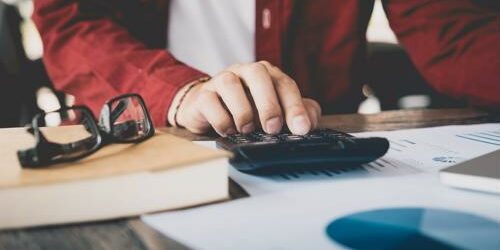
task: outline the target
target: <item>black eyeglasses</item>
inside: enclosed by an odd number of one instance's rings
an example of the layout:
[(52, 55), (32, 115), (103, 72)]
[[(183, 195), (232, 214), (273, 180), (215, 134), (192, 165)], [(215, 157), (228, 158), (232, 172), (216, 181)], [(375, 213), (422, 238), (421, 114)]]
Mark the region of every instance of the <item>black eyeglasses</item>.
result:
[(103, 106), (98, 124), (88, 107), (78, 106), (61, 109), (57, 111), (37, 114), (33, 119), (28, 131), (35, 137), (36, 145), (32, 148), (18, 151), (18, 157), (22, 167), (36, 168), (58, 163), (72, 161), (85, 157), (95, 152), (103, 146), (110, 143), (138, 143), (151, 137), (155, 132), (149, 113), (141, 96), (137, 94), (125, 94), (112, 99)]

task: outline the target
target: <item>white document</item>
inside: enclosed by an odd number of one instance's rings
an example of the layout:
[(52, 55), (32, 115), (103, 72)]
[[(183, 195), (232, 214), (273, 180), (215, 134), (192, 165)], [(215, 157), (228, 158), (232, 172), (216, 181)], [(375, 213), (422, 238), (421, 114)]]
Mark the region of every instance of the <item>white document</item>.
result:
[(500, 222), (500, 198), (497, 196), (449, 188), (439, 184), (437, 178), (420, 175), (416, 177), (405, 176), (384, 181), (368, 179), (303, 188), (292, 191), (239, 199), (231, 202), (188, 210), (164, 213), (142, 217), (145, 222), (162, 233), (194, 249), (342, 249), (326, 236), (326, 226), (335, 219), (352, 213), (379, 208), (398, 207), (420, 207), (449, 209), (476, 214)]
[(255, 177), (232, 170), (231, 177), (246, 189), (252, 197), (210, 206), (145, 216), (141, 218), (150, 226), (190, 247), (198, 249), (337, 249), (342, 248), (327, 237), (325, 231), (328, 224), (336, 218), (352, 213), (377, 208), (400, 207), (419, 207), (451, 209), (480, 215), (500, 222), (500, 196), (450, 188), (439, 183), (437, 170), (464, 160), (484, 154), (500, 148), (500, 124), (482, 124), (484, 125), (452, 126), (384, 132), (361, 133), (356, 136), (382, 136), (391, 140), (391, 149), (382, 159), (357, 169), (323, 173), (300, 173), (269, 178)]

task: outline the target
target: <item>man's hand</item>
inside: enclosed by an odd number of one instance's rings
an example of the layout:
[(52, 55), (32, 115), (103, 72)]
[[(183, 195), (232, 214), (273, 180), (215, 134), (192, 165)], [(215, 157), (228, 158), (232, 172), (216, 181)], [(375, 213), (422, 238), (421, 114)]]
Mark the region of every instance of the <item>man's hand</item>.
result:
[(297, 134), (305, 134), (317, 126), (321, 113), (321, 109), (318, 103), (312, 99), (302, 98), (296, 82), (278, 68), (265, 61), (255, 63), (234, 65), (221, 72), (208, 81), (193, 86), (185, 96), (180, 105), (176, 115), (177, 124), (195, 133), (206, 133), (211, 127), (219, 134), (224, 136), (236, 133), (250, 133), (260, 126), (266, 133), (275, 134), (281, 131), (285, 121), (292, 133)]

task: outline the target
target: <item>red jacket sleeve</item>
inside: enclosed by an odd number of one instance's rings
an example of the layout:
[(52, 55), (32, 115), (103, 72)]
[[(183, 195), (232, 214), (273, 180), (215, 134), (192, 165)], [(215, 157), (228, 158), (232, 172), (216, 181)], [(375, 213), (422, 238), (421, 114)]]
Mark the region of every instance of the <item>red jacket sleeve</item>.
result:
[(82, 8), (80, 1), (74, 0), (36, 0), (33, 19), (41, 35), (44, 47), (44, 62), (55, 87), (60, 90), (75, 96), (78, 104), (85, 104), (97, 115), (105, 101), (115, 96), (126, 93), (138, 93), (144, 98), (156, 127), (166, 125), (168, 109), (177, 90), (186, 84), (203, 76), (204, 74), (179, 62), (170, 54), (166, 50), (149, 48), (141, 42), (133, 38), (126, 29), (112, 20), (105, 11), (87, 13), (86, 8)]
[(500, 14), (480, 7), (468, 0), (416, 0), (412, 1), (404, 0), (384, 0), (384, 7), (392, 28), (400, 41), (425, 79), (439, 91), (458, 98), (466, 98), (474, 104), (500, 108)]

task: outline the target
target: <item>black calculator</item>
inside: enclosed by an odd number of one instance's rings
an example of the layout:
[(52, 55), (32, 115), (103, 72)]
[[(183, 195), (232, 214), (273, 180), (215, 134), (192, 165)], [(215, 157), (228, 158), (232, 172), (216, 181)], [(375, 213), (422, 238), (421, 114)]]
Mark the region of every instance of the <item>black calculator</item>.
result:
[(217, 147), (228, 150), (233, 152), (234, 156), (229, 162), (238, 170), (246, 173), (259, 175), (278, 174), (303, 170), (331, 170), (356, 166), (373, 161), (382, 156), (388, 151), (389, 146), (389, 142), (386, 138), (374, 137), (363, 138), (361, 137), (356, 137), (346, 133), (329, 129), (317, 129), (305, 135), (295, 135), (288, 132), (284, 132), (274, 135), (267, 134), (261, 131), (253, 132), (249, 134), (237, 134), (226, 137), (222, 137), (217, 140)]

